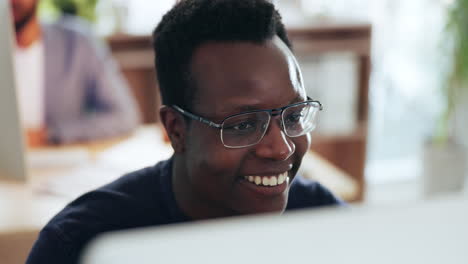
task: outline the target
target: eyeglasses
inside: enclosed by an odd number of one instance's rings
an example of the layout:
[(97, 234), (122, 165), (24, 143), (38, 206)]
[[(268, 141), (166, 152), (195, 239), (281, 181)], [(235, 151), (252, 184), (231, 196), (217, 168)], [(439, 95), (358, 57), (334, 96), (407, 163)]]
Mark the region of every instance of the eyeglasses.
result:
[(189, 112), (175, 105), (171, 106), (176, 110), (187, 117), (198, 121), (214, 128), (220, 129), (220, 135), (223, 145), (228, 148), (240, 148), (252, 146), (260, 142), (265, 135), (272, 117), (281, 115), (281, 127), (284, 133), (290, 137), (298, 137), (306, 134), (312, 131), (316, 127), (317, 113), (323, 109), (322, 104), (318, 101), (314, 101), (308, 97), (308, 101), (288, 105), (281, 108), (264, 110), (255, 110), (232, 115), (227, 117), (219, 124)]

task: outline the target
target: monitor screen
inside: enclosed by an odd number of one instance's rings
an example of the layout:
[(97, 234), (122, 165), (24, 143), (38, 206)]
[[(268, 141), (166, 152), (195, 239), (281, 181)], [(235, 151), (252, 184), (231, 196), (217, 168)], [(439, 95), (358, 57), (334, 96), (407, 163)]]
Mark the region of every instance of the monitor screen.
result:
[(18, 105), (13, 67), (12, 49), (14, 44), (12, 20), (10, 13), (9, 1), (0, 1), (0, 93), (0, 179), (9, 179), (26, 180), (26, 170), (24, 154), (25, 145), (24, 147), (22, 130), (20, 125)]

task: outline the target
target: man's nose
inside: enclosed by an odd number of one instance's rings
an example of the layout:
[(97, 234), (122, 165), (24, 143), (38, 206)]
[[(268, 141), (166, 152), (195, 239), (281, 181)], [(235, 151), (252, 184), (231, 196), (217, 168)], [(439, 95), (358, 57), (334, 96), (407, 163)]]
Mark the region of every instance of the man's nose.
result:
[(257, 144), (255, 149), (256, 155), (262, 158), (277, 160), (281, 161), (286, 160), (294, 153), (295, 149), (295, 145), (291, 139), (285, 134), (280, 124), (279, 119), (272, 118), (272, 119), (262, 140)]

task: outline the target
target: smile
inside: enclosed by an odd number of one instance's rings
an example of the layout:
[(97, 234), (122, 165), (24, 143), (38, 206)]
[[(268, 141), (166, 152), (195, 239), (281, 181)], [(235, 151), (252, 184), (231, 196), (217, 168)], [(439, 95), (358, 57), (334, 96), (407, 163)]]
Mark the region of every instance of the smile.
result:
[(259, 186), (275, 186), (283, 184), (286, 181), (288, 177), (288, 173), (287, 171), (285, 172), (275, 176), (244, 176), (244, 179)]

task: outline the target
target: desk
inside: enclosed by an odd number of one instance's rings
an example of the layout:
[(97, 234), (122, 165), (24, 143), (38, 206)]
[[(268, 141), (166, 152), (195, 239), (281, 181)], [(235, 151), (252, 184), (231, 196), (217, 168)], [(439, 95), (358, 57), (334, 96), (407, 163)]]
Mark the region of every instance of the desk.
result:
[[(4, 264), (6, 254), (13, 254), (21, 259), (25, 257), (37, 235), (38, 231), (46, 224), (49, 219), (57, 213), (69, 202), (80, 194), (118, 178), (123, 174), (147, 166), (151, 166), (160, 160), (170, 157), (172, 153), (171, 147), (163, 142), (161, 131), (154, 125), (141, 127), (132, 136), (82, 145), (72, 145), (61, 147), (40, 149), (31, 151), (30, 164), (30, 177), (27, 183), (0, 181), (0, 258)], [(306, 177), (316, 179), (329, 188), (342, 198), (346, 200), (353, 200), (358, 191), (358, 185), (352, 178), (316, 154), (309, 152), (304, 158), (301, 173)], [(128, 157), (139, 157), (133, 159)], [(18, 244), (14, 245), (16, 240)]]

